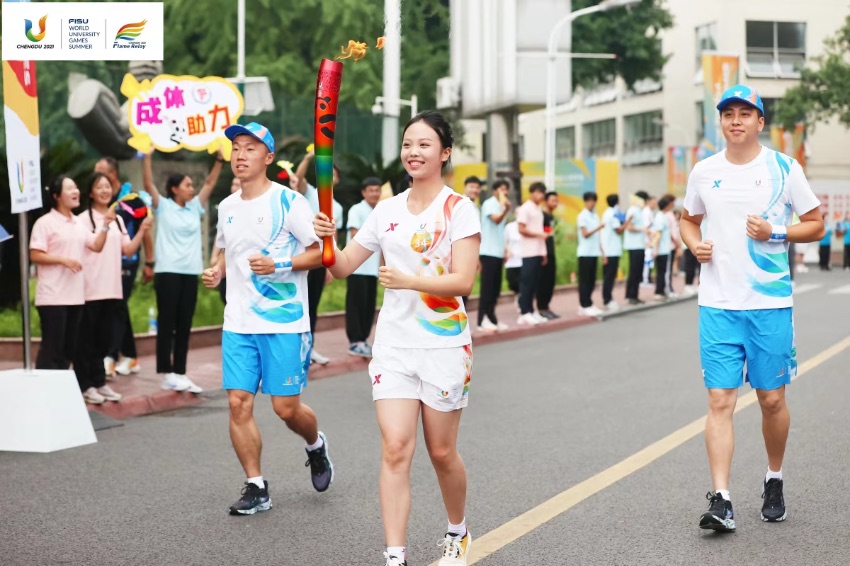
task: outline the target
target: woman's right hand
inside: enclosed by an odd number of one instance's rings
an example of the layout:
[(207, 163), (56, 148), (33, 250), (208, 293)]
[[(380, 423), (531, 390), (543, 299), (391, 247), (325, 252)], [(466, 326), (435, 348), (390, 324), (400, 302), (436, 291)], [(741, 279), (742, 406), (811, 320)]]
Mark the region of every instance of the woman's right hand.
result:
[(332, 237), (336, 235), (336, 229), (335, 224), (331, 222), (325, 214), (320, 212), (315, 217), (313, 223), (315, 233), (319, 238)]
[(82, 266), (80, 262), (70, 258), (62, 258), (61, 264), (65, 267), (69, 269), (74, 273), (77, 273), (82, 270)]
[(222, 276), (221, 270), (218, 265), (215, 265), (203, 271), (202, 276), (202, 280), (204, 284), (207, 288), (213, 288), (217, 287), (220, 283)]

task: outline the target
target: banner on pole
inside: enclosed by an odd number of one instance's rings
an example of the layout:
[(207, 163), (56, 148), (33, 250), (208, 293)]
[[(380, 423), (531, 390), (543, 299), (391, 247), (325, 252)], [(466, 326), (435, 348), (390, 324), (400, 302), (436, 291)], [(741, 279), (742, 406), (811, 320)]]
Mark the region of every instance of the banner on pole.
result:
[(19, 213), (42, 207), (42, 193), (40, 170), (40, 151), (38, 105), (35, 62), (30, 61), (2, 61), (2, 70), (7, 161), (11, 196), (11, 208), (13, 213)]
[(132, 135), (127, 144), (145, 154), (154, 148), (164, 152), (173, 152), (183, 149), (213, 153), (220, 149), (228, 160), (232, 145), (224, 136), (224, 131), (230, 124), (236, 124), (244, 109), (244, 100), (236, 86), (224, 78), (162, 75), (139, 83), (132, 74), (126, 74), (120, 90), (129, 100), (128, 109), (128, 123)]
[(703, 115), (704, 137), (699, 147), (698, 158), (701, 160), (722, 150), (725, 146), (725, 141), (719, 123), (719, 112), (715, 109), (724, 91), (738, 83), (739, 69), (739, 56), (735, 54), (727, 54), (704, 52), (702, 56), (703, 82), (704, 86), (703, 105)]
[(679, 198), (684, 198), (686, 190), (688, 178), (697, 160), (697, 146), (671, 146), (667, 148), (668, 192)]

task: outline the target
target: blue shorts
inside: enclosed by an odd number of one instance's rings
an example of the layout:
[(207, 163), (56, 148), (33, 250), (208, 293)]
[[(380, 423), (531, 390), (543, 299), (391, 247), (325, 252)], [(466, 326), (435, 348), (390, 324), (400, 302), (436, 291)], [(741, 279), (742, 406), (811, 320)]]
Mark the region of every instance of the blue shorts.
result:
[(727, 310), (700, 306), (699, 314), (700, 355), (705, 386), (711, 389), (730, 389), (742, 387), (744, 380), (744, 367), (746, 362), (746, 379), (754, 389), (773, 390), (790, 383), (792, 377), (796, 376), (797, 367), (792, 308), (753, 310)]
[(241, 334), (225, 331), (222, 336), (223, 376), (223, 390), (241, 390), (256, 394), (261, 382), (263, 393), (273, 396), (299, 396), (307, 384), (307, 378), (312, 342), (311, 332), (283, 334)]

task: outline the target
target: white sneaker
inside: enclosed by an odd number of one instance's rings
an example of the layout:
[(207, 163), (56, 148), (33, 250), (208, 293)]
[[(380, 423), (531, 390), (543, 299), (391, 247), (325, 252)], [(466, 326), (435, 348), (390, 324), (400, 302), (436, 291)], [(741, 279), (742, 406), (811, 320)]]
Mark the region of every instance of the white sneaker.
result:
[(679, 296), (679, 294), (671, 291), (671, 292), (668, 293), (668, 298), (671, 299), (677, 299)]
[(203, 389), (190, 380), (185, 374), (175, 374), (177, 378), (187, 385), (185, 391), (190, 392), (188, 393), (198, 394), (203, 392)]
[(85, 402), (91, 404), (99, 405), (105, 403), (105, 398), (100, 394), (96, 388), (92, 387), (83, 392), (83, 397)]
[(517, 321), (517, 325), (532, 326), (539, 324), (538, 320), (534, 317), (532, 313), (527, 313), (520, 316)]
[(481, 324), (478, 326), (478, 330), (482, 332), (494, 332), (498, 330), (498, 327), (494, 324), (485, 316)]
[(532, 316), (536, 319), (539, 324), (547, 323), (549, 319), (546, 318), (541, 315), (538, 311), (533, 311)]
[(509, 329), (509, 326), (503, 323), (498, 323), (496, 326), (498, 331), (504, 331)]
[(386, 560), (385, 566), (406, 566), (406, 562), (400, 558), (395, 556), (391, 556), (386, 552), (384, 552), (384, 557)]
[(188, 379), (182, 379), (178, 374), (168, 373), (165, 376), (161, 385), (161, 388), (165, 390), (171, 390), (179, 392), (186, 391), (190, 386), (190, 382), (187, 383)]
[(584, 308), (579, 308), (578, 314), (583, 316), (594, 317), (600, 316), (603, 312), (594, 306)]
[(443, 555), (437, 566), (467, 566), (471, 548), (472, 537), (468, 530), (463, 537), (446, 534), (444, 539), (440, 541), (439, 545), (443, 548)]
[(124, 357), (115, 366), (114, 371), (119, 374), (125, 376), (129, 375), (132, 373), (138, 374), (140, 371), (140, 364), (136, 358), (128, 358)]
[(315, 350), (311, 350), (311, 363), (315, 363), (321, 365), (327, 365), (330, 360), (329, 358), (320, 354)]
[(612, 300), (604, 306), (608, 309), (609, 312), (616, 312), (620, 310), (621, 306), (617, 302)]
[(805, 273), (809, 272), (809, 271), (808, 267), (804, 264), (801, 264), (797, 266), (797, 272), (800, 273)]
[(692, 285), (688, 285), (684, 287), (683, 296), (686, 297), (690, 297), (694, 296), (698, 293), (697, 292), (696, 288)]
[(116, 370), (116, 364), (114, 359), (108, 356), (103, 359), (105, 374), (108, 380), (109, 379), (113, 378)]
[(116, 402), (121, 401), (122, 395), (116, 392), (108, 385), (104, 385), (104, 386), (97, 389), (97, 392), (102, 396), (104, 400)]

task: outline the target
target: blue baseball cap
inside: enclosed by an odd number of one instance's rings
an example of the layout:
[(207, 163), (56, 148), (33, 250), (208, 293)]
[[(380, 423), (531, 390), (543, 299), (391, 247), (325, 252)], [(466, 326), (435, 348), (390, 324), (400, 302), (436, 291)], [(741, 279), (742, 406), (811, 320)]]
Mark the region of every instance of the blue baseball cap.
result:
[(726, 90), (723, 94), (720, 101), (716, 107), (718, 111), (722, 111), (729, 104), (733, 102), (741, 102), (751, 106), (759, 110), (762, 116), (764, 115), (764, 106), (762, 100), (756, 90), (742, 84), (738, 84)]
[(264, 126), (256, 122), (252, 122), (246, 125), (234, 124), (225, 129), (224, 134), (229, 140), (233, 141), (236, 136), (246, 134), (254, 137), (266, 145), (270, 152), (274, 154), (275, 148), (274, 139), (269, 130)]

